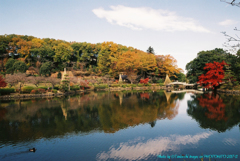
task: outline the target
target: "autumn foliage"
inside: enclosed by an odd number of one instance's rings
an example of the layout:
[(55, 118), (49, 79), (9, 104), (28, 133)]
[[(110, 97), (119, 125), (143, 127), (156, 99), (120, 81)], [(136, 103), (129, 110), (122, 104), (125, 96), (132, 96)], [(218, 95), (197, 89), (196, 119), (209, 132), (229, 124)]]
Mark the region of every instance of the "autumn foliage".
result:
[(180, 68), (178, 68), (177, 64), (177, 60), (173, 57), (170, 55), (156, 55), (155, 58), (156, 58), (158, 73), (156, 74), (163, 76), (169, 75), (170, 76), (175, 76), (176, 78), (175, 73), (179, 73), (184, 71)]
[(203, 74), (197, 78), (200, 80), (197, 82), (201, 84), (199, 85), (204, 85), (204, 87), (209, 88), (213, 88), (219, 85), (219, 83), (221, 83), (224, 77), (224, 72), (223, 68), (226, 64), (223, 60), (221, 63), (213, 61), (215, 62), (213, 63), (206, 63), (206, 67), (205, 65), (204, 70), (208, 70), (208, 71), (205, 75)]
[(0, 74), (0, 87), (6, 87), (7, 83), (5, 81)]
[(199, 105), (203, 107), (203, 108), (207, 108), (207, 112), (205, 112), (205, 114), (209, 119), (213, 119), (217, 121), (222, 120), (227, 121), (228, 118), (225, 115), (225, 104), (224, 104), (222, 99), (217, 94), (215, 97), (210, 95), (211, 94), (205, 94), (205, 98), (201, 96), (201, 97), (198, 98), (199, 102)]
[(142, 79), (141, 78), (140, 83), (145, 84), (147, 84), (149, 80), (149, 78), (145, 78), (147, 79)]

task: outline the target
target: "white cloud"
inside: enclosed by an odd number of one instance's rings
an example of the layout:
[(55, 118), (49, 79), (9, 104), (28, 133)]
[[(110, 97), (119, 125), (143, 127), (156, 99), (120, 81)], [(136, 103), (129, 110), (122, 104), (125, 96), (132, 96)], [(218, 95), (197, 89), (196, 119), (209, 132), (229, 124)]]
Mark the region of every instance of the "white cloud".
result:
[(228, 19), (227, 20), (220, 22), (219, 21), (219, 25), (223, 26), (227, 26), (234, 25), (238, 23), (239, 22), (234, 20)]
[(95, 15), (100, 18), (105, 18), (109, 23), (118, 25), (130, 28), (130, 29), (135, 30), (150, 29), (160, 31), (171, 31), (169, 32), (178, 31), (184, 31), (205, 32), (210, 32), (209, 30), (205, 28), (200, 25), (193, 19), (179, 16), (174, 12), (159, 9), (157, 10), (150, 8), (143, 7), (139, 8), (126, 7), (121, 5), (117, 5), (119, 6), (110, 6), (111, 10), (106, 10), (102, 8), (94, 9), (92, 10)]
[(114, 146), (111, 147), (109, 151), (105, 152), (105, 151), (98, 154), (97, 156), (97, 160), (106, 160), (110, 159), (125, 160), (139, 160), (148, 158), (151, 154), (156, 156), (163, 153), (163, 152), (170, 151), (178, 151), (182, 145), (193, 146), (199, 142), (201, 140), (206, 139), (212, 135), (214, 134), (211, 132), (203, 132), (205, 133), (200, 133), (192, 136), (190, 135), (172, 135), (168, 137), (161, 137), (154, 139), (150, 139), (145, 142), (141, 141), (141, 140), (122, 143), (120, 143), (119, 147), (115, 148)]

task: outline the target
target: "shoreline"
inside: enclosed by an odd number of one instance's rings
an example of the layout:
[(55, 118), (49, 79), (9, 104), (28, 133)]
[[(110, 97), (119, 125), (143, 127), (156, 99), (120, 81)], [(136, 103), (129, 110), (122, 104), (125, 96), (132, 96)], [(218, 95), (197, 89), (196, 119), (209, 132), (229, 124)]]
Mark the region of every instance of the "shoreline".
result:
[[(52, 93), (36, 94), (25, 94), (13, 93), (9, 95), (6, 95), (0, 96), (0, 100), (5, 100), (22, 99), (41, 98), (49, 98), (65, 96), (75, 94), (79, 94), (84, 92), (93, 91), (134, 91), (155, 90), (166, 90), (168, 89), (172, 91), (174, 89), (170, 88), (166, 88), (165, 86), (146, 86), (142, 87), (124, 87), (126, 88), (120, 87), (112, 87), (101, 89), (96, 89), (92, 88), (84, 90), (79, 90), (66, 92), (64, 93), (60, 92), (56, 93)], [(219, 89), (218, 88), (217, 93), (230, 94), (240, 94), (240, 91), (238, 90), (227, 90)], [(179, 93), (181, 91), (180, 89)]]
[(154, 90), (167, 89), (166, 87), (162, 86), (145, 86), (143, 87), (124, 87), (126, 88), (120, 87), (112, 87), (101, 89), (96, 89), (92, 88), (84, 90), (79, 90), (66, 92), (64, 93), (60, 92), (56, 93), (52, 93), (36, 94), (25, 94), (13, 93), (9, 95), (6, 95), (0, 96), (0, 100), (4, 100), (19, 99), (19, 98), (21, 99), (38, 98), (49, 98), (53, 97), (64, 96), (73, 94), (77, 94), (89, 91), (130, 91), (150, 90)]

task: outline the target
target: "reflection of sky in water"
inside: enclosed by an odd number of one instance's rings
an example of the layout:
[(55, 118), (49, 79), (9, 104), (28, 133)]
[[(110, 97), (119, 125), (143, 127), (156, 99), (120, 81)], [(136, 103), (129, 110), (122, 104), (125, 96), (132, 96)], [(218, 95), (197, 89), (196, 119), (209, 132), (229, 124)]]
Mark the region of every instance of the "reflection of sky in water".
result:
[(186, 114), (187, 112), (188, 105), (187, 104), (187, 100), (191, 100), (191, 95), (189, 94), (185, 94), (184, 98), (180, 103), (180, 108), (178, 110), (178, 114)]
[(120, 143), (119, 147), (111, 147), (109, 151), (100, 153), (97, 156), (97, 160), (118, 159), (129, 160), (144, 159), (150, 155), (158, 155), (165, 151), (177, 151), (179, 150), (181, 145), (193, 144), (197, 144), (201, 139), (205, 139), (212, 135), (214, 133), (210, 132), (204, 132), (194, 135), (172, 135), (169, 137), (159, 137), (154, 139), (150, 139), (145, 142), (137, 140), (137, 143), (131, 142)]

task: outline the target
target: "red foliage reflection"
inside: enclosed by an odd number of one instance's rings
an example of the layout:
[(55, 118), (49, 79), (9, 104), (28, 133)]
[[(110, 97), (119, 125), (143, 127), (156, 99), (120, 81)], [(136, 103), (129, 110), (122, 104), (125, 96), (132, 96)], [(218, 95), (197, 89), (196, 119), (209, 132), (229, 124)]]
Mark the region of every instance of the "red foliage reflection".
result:
[(140, 97), (143, 98), (149, 99), (149, 94), (147, 93), (142, 93), (141, 92)]
[(227, 121), (227, 119), (229, 118), (225, 117), (225, 104), (224, 104), (222, 99), (218, 97), (220, 96), (218, 95), (214, 96), (216, 97), (209, 95), (211, 94), (205, 94), (205, 97), (207, 98), (203, 98), (202, 95), (199, 99), (198, 97), (199, 103), (199, 105), (203, 107), (204, 108), (206, 107), (208, 110), (209, 111), (204, 114), (210, 119), (215, 119), (217, 121), (222, 120)]

